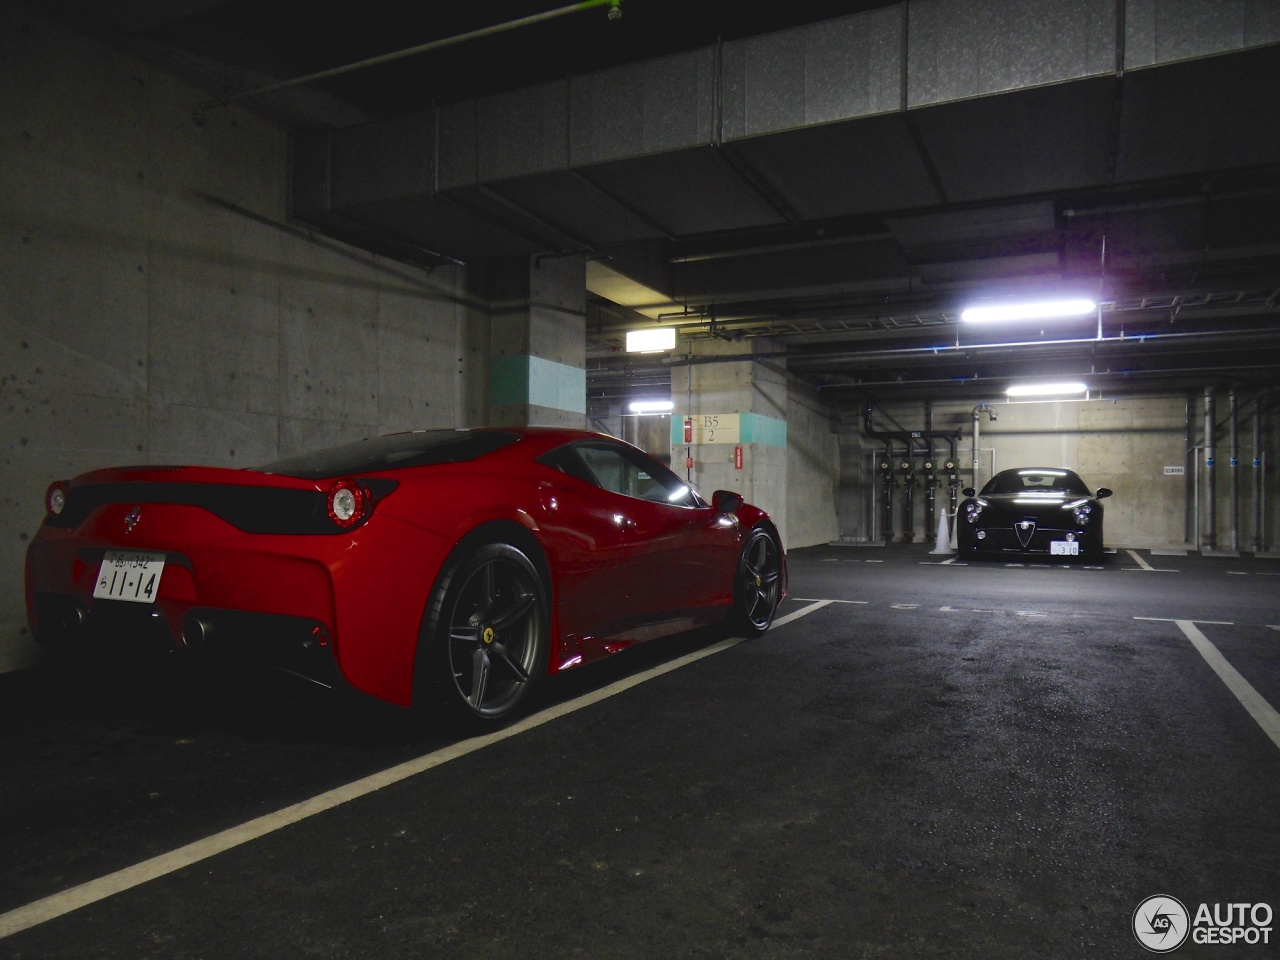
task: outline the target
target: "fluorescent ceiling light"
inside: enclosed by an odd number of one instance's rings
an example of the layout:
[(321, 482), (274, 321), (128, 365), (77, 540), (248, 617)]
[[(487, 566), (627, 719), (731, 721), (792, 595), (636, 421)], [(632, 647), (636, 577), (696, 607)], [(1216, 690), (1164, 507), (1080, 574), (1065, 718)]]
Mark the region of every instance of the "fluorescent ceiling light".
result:
[(1085, 393), (1089, 390), (1084, 382), (1052, 382), (1050, 383), (1036, 383), (1016, 385), (1007, 388), (1006, 393), (1008, 397), (1025, 397), (1071, 395)]
[(649, 401), (636, 401), (629, 404), (629, 410), (634, 413), (639, 414), (670, 413), (673, 409), (673, 401), (653, 400)]
[(676, 342), (676, 328), (666, 327), (628, 331), (626, 335), (626, 352), (633, 352), (654, 353), (674, 349)]
[(970, 307), (963, 310), (960, 316), (963, 322), (994, 322), (1020, 320), (1033, 320), (1075, 317), (1094, 313), (1098, 307), (1095, 301), (1081, 298), (1075, 299), (1000, 304)]

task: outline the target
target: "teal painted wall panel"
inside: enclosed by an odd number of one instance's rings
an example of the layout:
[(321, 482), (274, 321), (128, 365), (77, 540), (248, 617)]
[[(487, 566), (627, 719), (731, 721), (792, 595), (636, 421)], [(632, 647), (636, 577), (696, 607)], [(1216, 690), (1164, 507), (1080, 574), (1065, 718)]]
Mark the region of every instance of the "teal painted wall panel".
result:
[(496, 356), (491, 363), (490, 400), (496, 404), (528, 404), (582, 414), (586, 412), (586, 377), (583, 369), (533, 356)]
[(786, 421), (753, 413), (743, 413), (740, 419), (740, 437), (744, 443), (756, 443), (785, 448), (787, 444)]

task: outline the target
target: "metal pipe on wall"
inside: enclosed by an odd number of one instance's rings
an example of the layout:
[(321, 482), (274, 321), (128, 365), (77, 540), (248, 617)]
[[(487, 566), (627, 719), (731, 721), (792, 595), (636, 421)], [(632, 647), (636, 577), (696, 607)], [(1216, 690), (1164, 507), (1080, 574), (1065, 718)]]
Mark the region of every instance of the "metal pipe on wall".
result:
[(1215, 462), (1215, 396), (1212, 388), (1206, 388), (1204, 396), (1204, 455), (1205, 477), (1205, 504), (1203, 525), (1202, 547), (1209, 550), (1216, 549), (1216, 487), (1214, 470)]
[(1263, 533), (1265, 518), (1262, 481), (1262, 411), (1264, 394), (1260, 393), (1255, 398), (1253, 417), (1253, 468), (1252, 475), (1253, 483), (1254, 531), (1253, 546), (1255, 553), (1261, 553), (1265, 550)]
[(927, 486), (924, 535), (928, 538), (930, 531), (936, 530), (935, 510), (936, 466), (936, 450), (933, 435), (933, 412), (931, 400), (925, 399), (925, 429), (927, 440), (927, 458), (932, 467), (926, 473), (925, 481)]
[[(915, 452), (915, 440), (927, 441), (930, 452), (934, 449), (933, 443), (936, 438), (943, 438), (947, 440), (954, 455), (956, 444), (962, 435), (961, 430), (935, 431), (931, 427), (932, 419), (931, 408), (926, 407), (927, 427), (922, 431), (910, 431), (902, 428), (891, 431), (877, 430), (872, 424), (873, 404), (869, 401), (864, 403), (862, 433), (866, 437), (885, 441), (885, 460), (887, 475), (879, 478), (885, 492), (884, 514), (885, 518), (884, 542), (891, 542), (893, 538), (893, 489), (896, 485), (896, 471), (892, 443), (897, 440), (906, 443), (906, 459), (913, 462)], [(914, 540), (913, 512), (913, 493), (914, 477), (904, 474), (904, 521), (903, 530), (907, 543)]]
[(1184, 488), (1185, 486), (1184, 531), (1184, 542), (1190, 547), (1195, 545), (1198, 534), (1198, 488), (1196, 484), (1196, 472), (1194, 419), (1195, 403), (1194, 395), (1189, 393), (1186, 402), (1185, 418), (1186, 442)]
[[(972, 484), (975, 490), (981, 490), (981, 485), (979, 476), (980, 470), (980, 430), (979, 423), (980, 417), (983, 413), (987, 415), (989, 422), (995, 422), (997, 418), (996, 413), (984, 401), (973, 408), (973, 430), (972, 471), (973, 475)], [(995, 456), (993, 451), (993, 475), (995, 471)]]
[(1239, 524), (1240, 520), (1239, 485), (1239, 440), (1238, 421), (1239, 411), (1237, 390), (1233, 387), (1229, 392), (1229, 410), (1230, 416), (1229, 431), (1231, 455), (1230, 460), (1230, 522), (1229, 549), (1233, 552), (1239, 552)]
[(883, 463), (884, 464), (882, 480), (885, 492), (884, 517), (885, 528), (882, 532), (885, 544), (892, 543), (894, 534), (893, 513), (893, 452), (890, 440), (886, 440), (886, 446)]
[(973, 420), (972, 485), (975, 490), (981, 490), (981, 485), (979, 481), (980, 451), (979, 443), (980, 433), (980, 413), (985, 405), (979, 405), (973, 409)]

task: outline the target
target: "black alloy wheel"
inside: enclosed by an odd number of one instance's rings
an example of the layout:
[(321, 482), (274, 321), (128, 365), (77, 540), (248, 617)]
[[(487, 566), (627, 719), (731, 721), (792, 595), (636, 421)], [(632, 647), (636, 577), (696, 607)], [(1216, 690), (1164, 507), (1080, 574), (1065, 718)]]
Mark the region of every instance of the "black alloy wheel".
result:
[(778, 546), (767, 530), (758, 526), (751, 530), (740, 555), (734, 587), (734, 604), (731, 626), (734, 630), (743, 632), (748, 636), (757, 636), (764, 633), (772, 623), (781, 598), (781, 561)]
[(439, 653), (437, 669), (443, 672), (446, 705), (472, 727), (495, 727), (512, 719), (526, 706), (532, 690), (546, 670), (549, 635), (548, 607), (543, 579), (525, 553), (509, 543), (489, 543), (454, 561), (438, 585), (429, 610), (428, 638)]

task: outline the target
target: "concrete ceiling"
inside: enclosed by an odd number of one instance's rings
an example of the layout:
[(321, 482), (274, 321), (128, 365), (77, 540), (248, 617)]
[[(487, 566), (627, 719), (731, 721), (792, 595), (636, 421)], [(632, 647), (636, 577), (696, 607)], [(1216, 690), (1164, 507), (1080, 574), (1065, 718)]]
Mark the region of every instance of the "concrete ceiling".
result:
[[(742, 4), (713, 0), (626, 0), (616, 21), (602, 5), (244, 100), (295, 130), (294, 216), (347, 241), (421, 265), (534, 255), (586, 254), (590, 262), (588, 389), (596, 403), (664, 385), (671, 359), (629, 358), (620, 349), (626, 328), (673, 321), (686, 338), (746, 338), (839, 404), (898, 396), (991, 398), (1010, 380), (1045, 374), (1081, 376), (1107, 394), (1270, 384), (1280, 371), (1280, 7), (1271, 0), (935, 0)], [(563, 8), (553, 1), (408, 6), (371, 0), (357, 8), (258, 2), (58, 0), (66, 17), (198, 78), (212, 99)], [(958, 321), (963, 305), (1066, 291), (1096, 298), (1101, 312), (1086, 319), (979, 333)]]

